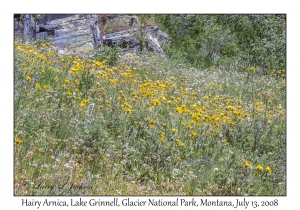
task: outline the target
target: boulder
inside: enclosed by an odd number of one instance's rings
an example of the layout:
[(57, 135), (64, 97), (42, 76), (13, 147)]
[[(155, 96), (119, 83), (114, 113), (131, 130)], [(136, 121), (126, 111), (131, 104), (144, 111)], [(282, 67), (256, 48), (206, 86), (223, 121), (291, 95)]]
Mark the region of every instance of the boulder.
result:
[(167, 33), (163, 32), (165, 31), (159, 30), (161, 29), (157, 26), (147, 26), (143, 28), (143, 34), (151, 34), (151, 36), (157, 40), (159, 44), (168, 44), (170, 43)]
[(149, 34), (146, 34), (145, 38), (146, 46), (149, 51), (153, 51), (161, 55), (162, 56), (164, 56), (164, 53), (158, 42), (156, 38), (152, 37), (152, 35), (148, 33)]
[(64, 18), (69, 17), (75, 15), (73, 14), (41, 14), (40, 16), (39, 14), (39, 19), (37, 20), (37, 24), (41, 24), (52, 21), (53, 20), (61, 19)]
[(149, 26), (142, 29), (136, 28), (132, 28), (127, 30), (106, 34), (102, 36), (103, 40), (103, 44), (109, 46), (117, 46), (121, 48), (123, 52), (128, 53), (133, 53), (140, 54), (142, 47), (143, 42), (145, 42), (146, 48), (150, 51), (155, 52), (163, 56), (164, 54), (160, 44), (168, 44), (169, 42), (168, 35), (164, 32), (160, 30), (158, 26)]
[[(58, 52), (66, 53), (79, 52), (91, 52), (101, 44), (109, 46), (119, 46), (122, 53), (133, 53), (140, 54), (141, 50), (144, 45), (149, 51), (153, 51), (161, 55), (165, 55), (160, 45), (169, 43), (168, 35), (157, 26), (148, 26), (141, 28), (141, 27), (138, 17), (133, 15), (112, 15), (108, 14), (100, 15), (87, 15), (79, 14), (75, 15), (65, 14), (18, 15), (14, 15), (15, 21), (15, 27), (14, 25), (15, 34), (22, 34), (24, 38), (32, 40), (41, 39), (48, 41), (52, 40), (53, 44), (57, 47)], [(101, 36), (99, 27), (101, 27), (101, 32), (105, 35)], [(21, 18), (23, 24), (19, 24)]]
[(116, 33), (106, 34), (102, 36), (103, 40), (103, 44), (111, 47), (116, 46), (120, 47), (123, 52), (128, 53), (133, 53), (140, 54), (141, 50), (141, 43), (137, 35), (139, 33), (141, 33), (137, 30), (133, 29), (129, 29), (129, 30), (118, 32)]
[(108, 18), (103, 20), (102, 22), (101, 20), (99, 26), (102, 30), (102, 34), (106, 34), (113, 33), (121, 31), (125, 31), (131, 29), (140, 29), (140, 23), (138, 17), (133, 15), (119, 15), (117, 16), (112, 16), (112, 18)]
[(96, 48), (101, 40), (100, 31), (98, 27), (98, 19), (96, 15), (75, 15), (68, 17), (54, 20), (38, 25), (37, 28), (36, 39), (41, 39), (49, 41), (51, 37), (55, 47), (63, 48), (67, 47), (67, 48), (76, 50), (84, 52), (88, 52)]

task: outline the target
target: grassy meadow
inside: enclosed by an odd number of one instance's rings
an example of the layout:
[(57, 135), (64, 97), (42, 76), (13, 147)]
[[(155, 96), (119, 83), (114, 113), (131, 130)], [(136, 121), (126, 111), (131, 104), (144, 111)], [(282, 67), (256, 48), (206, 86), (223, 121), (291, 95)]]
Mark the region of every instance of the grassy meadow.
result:
[(121, 56), (120, 61), (110, 65), (108, 60), (99, 60), (79, 55), (59, 54), (51, 42), (38, 41), (26, 44), (17, 40), (14, 45), (14, 195), (206, 195), (221, 195), (225, 196), (238, 195), (286, 195), (286, 91), (285, 70), (278, 71), (268, 70), (266, 74), (261, 74), (256, 66), (249, 66), (242, 69), (234, 62), (224, 65), (213, 65), (206, 69), (199, 69), (170, 58), (164, 58), (144, 51), (140, 56), (129, 54)]

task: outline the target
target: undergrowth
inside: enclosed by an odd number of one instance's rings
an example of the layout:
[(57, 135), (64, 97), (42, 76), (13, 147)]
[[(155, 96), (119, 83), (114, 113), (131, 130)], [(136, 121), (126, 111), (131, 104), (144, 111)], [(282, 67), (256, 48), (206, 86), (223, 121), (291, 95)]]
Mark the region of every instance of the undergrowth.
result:
[(150, 54), (127, 54), (120, 59), (124, 62), (109, 66), (106, 58), (92, 59), (69, 54), (63, 55), (59, 54), (51, 43), (40, 41), (30, 44), (24, 44), (15, 41), (14, 74), (14, 195), (252, 195), (286, 195), (286, 95), (285, 70), (274, 73), (260, 74), (257, 66), (251, 66), (241, 69), (234, 63), (211, 67), (201, 71), (193, 67), (181, 64), (173, 60)]

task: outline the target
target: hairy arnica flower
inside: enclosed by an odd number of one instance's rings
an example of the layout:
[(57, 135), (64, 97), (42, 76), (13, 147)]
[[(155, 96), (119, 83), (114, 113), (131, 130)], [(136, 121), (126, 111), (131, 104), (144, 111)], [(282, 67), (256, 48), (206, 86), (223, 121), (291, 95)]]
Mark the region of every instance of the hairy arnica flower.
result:
[(260, 171), (262, 170), (262, 166), (260, 165), (259, 165), (255, 168)]
[(18, 143), (22, 143), (23, 141), (21, 139), (17, 138), (15, 138), (15, 142)]
[(40, 90), (42, 89), (40, 84), (38, 83), (36, 83), (36, 87), (39, 91)]
[(32, 80), (30, 76), (26, 76), (26, 80), (30, 82)]
[(272, 169), (268, 166), (267, 165), (266, 170), (269, 174), (270, 173), (272, 172)]

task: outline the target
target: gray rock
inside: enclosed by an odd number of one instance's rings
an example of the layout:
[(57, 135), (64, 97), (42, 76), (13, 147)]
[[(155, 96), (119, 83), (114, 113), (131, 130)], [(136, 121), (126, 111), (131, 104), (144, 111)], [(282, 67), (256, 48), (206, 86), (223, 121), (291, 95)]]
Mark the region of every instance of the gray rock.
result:
[(147, 33), (145, 39), (146, 43), (146, 46), (149, 51), (153, 51), (161, 55), (162, 56), (164, 56), (164, 53), (158, 42), (156, 38), (152, 37), (152, 35), (148, 33), (148, 35)]
[(102, 23), (101, 27), (103, 30), (102, 29), (103, 34), (119, 32), (119, 31), (123, 31), (131, 29), (140, 29), (140, 24), (139, 20), (137, 16), (129, 15), (118, 15), (118, 16), (108, 19), (103, 22)]
[(165, 31), (159, 30), (161, 29), (157, 26), (147, 26), (143, 28), (143, 33), (146, 34), (151, 34), (152, 37), (156, 39), (159, 43), (160, 44), (168, 44), (170, 43), (167, 33), (163, 32)]
[(50, 22), (50, 21), (64, 18), (69, 17), (75, 15), (73, 14), (41, 14), (39, 20), (38, 19), (37, 24), (42, 24), (46, 22)]
[[(23, 15), (23, 25), (18, 23), (17, 16), (15, 22), (15, 35), (21, 30), (24, 37), (31, 40), (38, 39), (42, 39), (48, 41), (52, 40), (53, 44), (57, 47), (59, 52), (77, 52), (75, 51), (88, 52), (93, 51), (100, 43), (109, 46), (119, 46), (124, 53), (133, 53), (140, 54), (144, 43), (149, 51), (153, 51), (161, 55), (165, 55), (160, 45), (169, 43), (168, 35), (157, 26), (148, 26), (141, 29), (140, 23), (138, 17), (133, 15), (124, 15), (112, 16), (112, 18), (107, 18), (99, 23), (98, 18), (102, 15), (75, 15), (69, 14), (65, 15), (61, 14), (46, 14), (44, 15), (38, 15), (38, 19), (33, 15)], [(103, 28), (105, 35), (101, 36), (99, 26)], [(110, 31), (113, 33), (106, 33)]]
[(53, 31), (57, 29), (57, 26), (55, 25), (39, 25), (38, 28), (38, 32), (49, 31)]
[[(140, 53), (142, 49), (142, 40), (144, 39), (146, 46), (149, 51), (152, 51), (157, 53), (163, 56), (165, 54), (164, 53), (156, 37), (158, 37), (160, 40), (162, 44), (168, 44), (169, 42), (167, 34), (159, 29), (159, 27), (155, 26), (150, 26), (143, 29), (141, 29), (135, 28), (117, 32), (103, 35), (103, 44), (109, 46), (117, 46), (121, 48), (123, 52), (128, 53), (133, 53), (140, 54)], [(141, 37), (145, 37), (141, 39)], [(154, 36), (151, 35), (153, 34)]]
[(127, 30), (121, 31), (108, 34), (106, 34), (102, 36), (103, 38), (104, 39), (105, 39), (118, 36), (122, 36), (128, 34), (140, 34), (140, 33), (139, 29), (129, 29)]
[(58, 19), (38, 25), (38, 33), (36, 34), (36, 38), (45, 40), (49, 41), (51, 37), (54, 45), (55, 46), (61, 48), (67, 47), (67, 48), (84, 52), (88, 52), (91, 51), (98, 46), (99, 41), (101, 41), (100, 31), (98, 27), (98, 19), (96, 15), (74, 15), (69, 17)]
[(50, 37), (53, 37), (55, 32), (53, 31), (49, 31), (47, 32), (41, 32), (36, 34), (36, 39), (49, 40)]
[(116, 46), (120, 47), (123, 52), (128, 53), (133, 53), (140, 54), (141, 50), (141, 43), (137, 36), (138, 30), (127, 30), (125, 31), (119, 32), (117, 33), (107, 34), (103, 36), (103, 44), (111, 47)]

